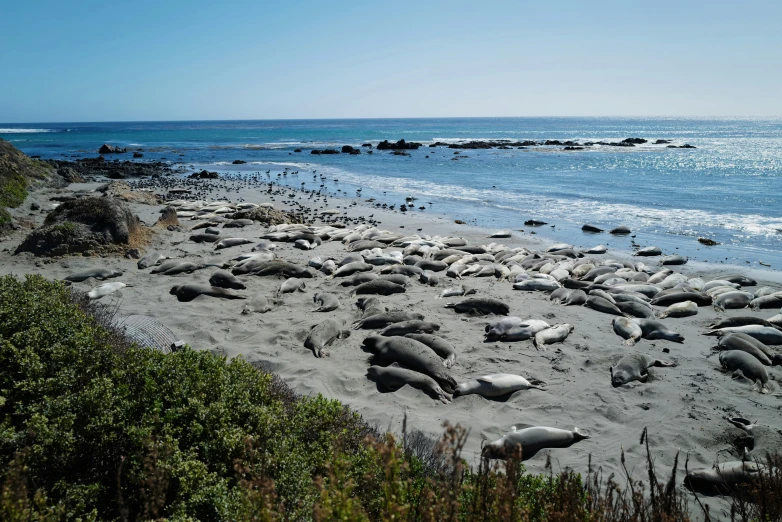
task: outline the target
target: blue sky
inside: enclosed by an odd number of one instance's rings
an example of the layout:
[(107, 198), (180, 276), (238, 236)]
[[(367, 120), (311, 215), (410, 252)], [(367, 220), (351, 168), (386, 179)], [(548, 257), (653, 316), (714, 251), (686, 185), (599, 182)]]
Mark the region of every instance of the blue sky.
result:
[(5, 2), (0, 19), (0, 54), (4, 63), (0, 89), (0, 122), (394, 117), (655, 115), (782, 116), (782, 1), (557, 1), (428, 2), (254, 1), (33, 1)]

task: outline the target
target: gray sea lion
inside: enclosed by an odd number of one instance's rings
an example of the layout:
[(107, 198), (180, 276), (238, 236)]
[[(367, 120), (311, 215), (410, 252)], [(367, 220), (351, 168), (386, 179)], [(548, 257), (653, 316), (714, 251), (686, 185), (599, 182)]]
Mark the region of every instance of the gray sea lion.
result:
[(604, 313), (622, 316), (623, 312), (614, 304), (604, 298), (599, 296), (589, 295), (586, 300), (585, 306), (597, 311)]
[(772, 362), (767, 353), (759, 348), (755, 343), (747, 340), (747, 338), (754, 340), (754, 338), (749, 337), (745, 338), (742, 334), (731, 334), (726, 336), (721, 337), (716, 348), (722, 351), (731, 350), (738, 350), (748, 353), (754, 357), (765, 366), (771, 366)]
[(353, 289), (353, 294), (358, 295), (374, 294), (388, 296), (397, 293), (405, 293), (406, 291), (405, 287), (389, 281), (377, 279), (375, 280), (360, 284)]
[(205, 295), (213, 297), (229, 299), (246, 299), (246, 297), (236, 294), (233, 290), (207, 285), (192, 283), (174, 286), (170, 291), (170, 295), (176, 295), (179, 302), (189, 302), (201, 295)]
[(561, 286), (558, 282), (548, 279), (534, 278), (514, 283), (513, 288), (514, 290), (527, 291), (533, 291), (552, 292)]
[[(521, 324), (517, 324), (509, 328), (500, 336), (499, 340), (506, 342), (515, 342), (522, 341), (534, 338), (536, 334), (550, 327), (550, 325), (544, 321), (533, 319), (525, 319)], [(485, 341), (490, 341), (490, 335), (496, 330), (490, 330), (485, 337)]]
[(746, 292), (738, 291), (728, 291), (730, 292), (722, 293), (713, 300), (713, 308), (718, 311), (723, 311), (726, 309), (739, 309), (748, 307), (754, 296)]
[(698, 304), (692, 301), (684, 301), (669, 306), (667, 309), (657, 315), (657, 317), (662, 319), (667, 317), (678, 318), (691, 316), (698, 314)]
[(714, 329), (718, 329), (731, 327), (752, 325), (773, 326), (768, 321), (758, 317), (750, 316), (736, 316), (722, 319), (711, 324), (709, 326)]
[(416, 277), (420, 276), (423, 271), (422, 269), (416, 266), (400, 265), (395, 265), (386, 267), (381, 270), (381, 274), (400, 274), (409, 277)]
[(549, 296), (549, 300), (556, 304), (562, 304), (572, 294), (573, 290), (561, 287), (554, 290)]
[(666, 327), (663, 323), (652, 319), (634, 319), (635, 322), (641, 327), (643, 338), (649, 340), (656, 340), (660, 339), (680, 343), (684, 342), (684, 337), (678, 333), (674, 332)]
[(751, 461), (734, 461), (717, 464), (712, 468), (695, 469), (689, 472), (684, 479), (684, 485), (690, 490), (707, 496), (724, 495), (731, 495), (737, 492), (739, 487), (757, 479), (767, 469), (762, 464)]
[(629, 301), (625, 302), (617, 302), (616, 306), (623, 314), (638, 318), (644, 318), (653, 319), (655, 316), (653, 309), (647, 305), (643, 305), (634, 301)]
[(511, 456), (516, 446), (521, 446), (521, 461), (527, 460), (535, 456), (540, 450), (550, 448), (567, 448), (575, 443), (591, 437), (580, 433), (576, 427), (571, 431), (548, 427), (531, 427), (517, 430), (514, 425), (509, 433), (499, 439), (484, 446), (482, 456), (489, 459), (505, 459)]
[(429, 260), (425, 259), (418, 262), (414, 265), (424, 270), (428, 270), (434, 272), (439, 272), (444, 271), (448, 268), (447, 264), (441, 261)]
[(552, 326), (536, 333), (533, 339), (533, 345), (539, 350), (544, 350), (546, 344), (552, 344), (564, 341), (573, 330), (574, 326), (566, 323)]
[(224, 224), (224, 228), (242, 228), (253, 224), (253, 220), (249, 219), (234, 219), (229, 221)]
[(614, 266), (598, 266), (589, 270), (586, 274), (581, 277), (580, 281), (594, 281), (597, 277), (602, 276), (608, 274), (614, 274), (618, 269)]
[(406, 320), (408, 321), (397, 322), (389, 325), (379, 332), (378, 334), (386, 337), (399, 336), (403, 336), (409, 333), (432, 333), (440, 329), (440, 325), (434, 323), (421, 320)]
[(699, 292), (689, 291), (677, 291), (672, 293), (658, 296), (656, 296), (651, 300), (651, 304), (657, 306), (667, 306), (686, 301), (693, 301), (699, 306), (707, 306), (712, 304), (713, 300), (711, 296)]
[(91, 278), (102, 280), (123, 275), (123, 271), (103, 268), (94, 268), (87, 270), (70, 275), (64, 278), (65, 281), (74, 282), (81, 282)]
[(209, 227), (211, 228), (206, 228), (203, 233), (215, 235), (219, 235), (221, 232), (222, 231), (218, 228), (217, 228)]
[(581, 306), (585, 304), (588, 296), (584, 290), (578, 289), (574, 289), (565, 301), (564, 304), (567, 306)]
[(722, 277), (722, 279), (733, 283), (738, 284), (743, 287), (744, 286), (756, 286), (757, 282), (753, 279), (742, 275), (730, 275)]
[(503, 317), (490, 323), (485, 326), (485, 341), (495, 341), (501, 339), (510, 329), (520, 325), (525, 325), (525, 320), (519, 317), (512, 316), (510, 317)]
[(312, 311), (319, 312), (327, 312), (335, 310), (340, 307), (340, 302), (338, 297), (336, 295), (328, 293), (319, 293), (315, 293), (313, 297), (313, 301), (319, 306)]
[(447, 303), (444, 308), (452, 308), (458, 313), (479, 313), (484, 314), (507, 315), (509, 312), (509, 306), (501, 301), (491, 298), (483, 297), (477, 298), (469, 298), (458, 303)]
[(138, 269), (145, 269), (149, 267), (154, 266), (158, 264), (168, 258), (161, 253), (155, 252), (149, 252), (138, 261), (137, 266)]
[(358, 262), (364, 262), (364, 257), (359, 254), (355, 253), (353, 254), (349, 254), (341, 260), (338, 264), (339, 267), (341, 267), (351, 263)]
[(427, 346), (444, 359), (444, 364), (447, 368), (451, 368), (455, 360), (456, 351), (450, 343), (444, 339), (435, 335), (424, 333), (409, 333), (404, 336), (413, 339)]
[(292, 277), (284, 281), (279, 288), (277, 294), (279, 295), (288, 293), (292, 293), (297, 291), (304, 292), (306, 288), (306, 284), (303, 280), (298, 278)]
[(753, 298), (749, 304), (749, 306), (754, 310), (773, 308), (778, 308), (782, 307), (782, 293), (777, 293), (769, 295)]
[(580, 253), (584, 254), (597, 255), (605, 254), (607, 251), (607, 247), (603, 245), (599, 245), (585, 250), (582, 250)]
[(340, 285), (344, 287), (357, 286), (374, 280), (379, 279), (379, 275), (375, 273), (369, 272), (363, 272), (355, 275), (340, 282)]
[(396, 284), (403, 286), (408, 286), (410, 281), (409, 277), (399, 274), (380, 274), (379, 279), (390, 281)]
[(391, 366), (386, 367), (378, 366), (370, 366), (366, 374), (373, 380), (377, 382), (390, 391), (395, 391), (406, 385), (419, 389), (438, 399), (445, 404), (450, 403), (452, 398), (450, 394), (446, 393), (433, 378), (425, 374), (399, 367)]
[(385, 337), (377, 335), (367, 337), (363, 343), (366, 348), (374, 353), (374, 359), (391, 363), (395, 362), (407, 368), (427, 374), (436, 380), (447, 393), (453, 393), (457, 384), (453, 377), (447, 371), (443, 362), (431, 348), (413, 339), (405, 337)]
[(223, 249), (246, 244), (254, 242), (252, 240), (245, 238), (225, 238), (215, 243), (215, 249)]
[(349, 252), (357, 252), (365, 250), (371, 250), (375, 248), (383, 249), (387, 246), (383, 243), (377, 241), (371, 240), (359, 240), (353, 242), (348, 245), (347, 250)]
[(660, 248), (655, 246), (651, 246), (650, 247), (646, 247), (640, 249), (633, 254), (636, 256), (644, 256), (648, 257), (655, 256), (659, 256), (663, 254)]
[(423, 284), (429, 286), (437, 286), (439, 283), (439, 276), (435, 273), (426, 269), (419, 277), (419, 281)]
[(221, 237), (218, 235), (206, 233), (198, 233), (190, 236), (188, 240), (198, 243), (213, 243), (217, 242)]
[(272, 242), (263, 240), (256, 244), (251, 250), (252, 252), (263, 251), (272, 251), (277, 249), (277, 245)]
[(342, 266), (333, 273), (333, 277), (343, 277), (350, 276), (358, 272), (371, 272), (373, 269), (373, 265), (367, 263), (361, 262), (353, 262)]
[(312, 350), (314, 355), (319, 358), (328, 356), (329, 352), (325, 348), (330, 345), (336, 340), (346, 338), (350, 336), (350, 330), (345, 328), (343, 324), (331, 319), (327, 319), (311, 328), (307, 337), (304, 342), (304, 346)]
[(272, 307), (268, 300), (265, 296), (258, 295), (254, 297), (243, 307), (242, 314), (246, 315), (252, 312), (263, 313), (270, 311)]
[(454, 393), (454, 397), (475, 394), (488, 398), (502, 397), (516, 392), (521, 390), (536, 389), (545, 391), (545, 388), (539, 387), (545, 382), (534, 379), (528, 380), (521, 376), (513, 374), (498, 373), (483, 376), (461, 383), (457, 387)]
[(150, 274), (154, 274), (163, 273), (172, 268), (176, 266), (180, 263), (184, 261), (183, 259), (169, 259), (162, 262), (153, 268), (150, 272)]
[(727, 327), (718, 329), (714, 329), (704, 332), (704, 335), (726, 335), (732, 333), (744, 333), (757, 339), (763, 343), (769, 345), (782, 345), (782, 331), (776, 328), (772, 327), (757, 325), (747, 325), (736, 327)]
[(734, 377), (739, 370), (743, 376), (757, 384), (759, 383), (761, 393), (767, 393), (766, 385), (770, 379), (767, 371), (763, 364), (754, 356), (744, 351), (738, 350), (729, 350), (720, 352), (719, 360), (723, 368), (734, 372)]
[(663, 256), (658, 263), (661, 265), (683, 265), (687, 263), (688, 259), (687, 257), (679, 255), (671, 255), (667, 256)]
[(673, 367), (676, 363), (658, 360), (641, 353), (631, 353), (623, 356), (615, 365), (610, 368), (611, 374), (612, 386), (615, 387), (621, 386), (635, 380), (645, 383), (648, 381), (648, 368), (655, 366), (658, 367)]
[(232, 272), (234, 275), (249, 274), (262, 277), (269, 276), (279, 276), (305, 278), (310, 278), (314, 277), (313, 273), (310, 269), (303, 267), (281, 260), (274, 260), (251, 264), (250, 269), (242, 271), (247, 265), (233, 269)]
[(352, 329), (377, 329), (384, 328), (392, 324), (416, 320), (421, 321), (425, 318), (423, 314), (412, 312), (394, 311), (384, 312), (370, 316), (366, 316), (352, 324)]
[(105, 296), (115, 292), (127, 286), (133, 286), (120, 282), (108, 282), (100, 285), (90, 290), (87, 294), (88, 298), (92, 300), (99, 299)]
[(606, 300), (615, 305), (616, 303), (612, 295), (601, 289), (595, 288), (588, 291), (588, 296), (595, 296), (600, 297)]
[(443, 290), (440, 295), (440, 298), (459, 296), (468, 295), (476, 293), (475, 289), (468, 289), (462, 285), (457, 285), (459, 286), (450, 287)]
[(210, 277), (209, 282), (212, 286), (225, 288), (238, 289), (246, 289), (246, 285), (230, 273), (224, 270), (218, 270)]
[[(164, 271), (163, 270), (162, 275), (171, 276), (186, 273), (190, 273), (205, 267), (201, 264), (196, 264), (188, 261), (184, 261), (180, 260)], [(161, 267), (164, 265), (160, 265)]]

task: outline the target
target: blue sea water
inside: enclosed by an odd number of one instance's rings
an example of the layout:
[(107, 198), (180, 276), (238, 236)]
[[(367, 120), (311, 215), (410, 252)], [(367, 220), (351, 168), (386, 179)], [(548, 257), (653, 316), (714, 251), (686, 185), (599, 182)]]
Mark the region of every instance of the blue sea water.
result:
[[(775, 269), (782, 267), (782, 119), (596, 118), (452, 118), (438, 119), (321, 120), (19, 124), (0, 124), (0, 136), (30, 155), (56, 159), (94, 156), (102, 143), (143, 150), (145, 161), (162, 159), (195, 170), (206, 169), (239, 174), (270, 171), (273, 178), (285, 168), (302, 172), (316, 170), (333, 181), (329, 187), (351, 195), (362, 187), (362, 197), (399, 205), (410, 195), (430, 213), (438, 213), (487, 227), (531, 230), (522, 223), (531, 217), (549, 222), (535, 231), (542, 236), (586, 247), (600, 243), (629, 250), (631, 239), (581, 233), (584, 222), (608, 229), (619, 224), (631, 226), (641, 247), (656, 244), (669, 253), (682, 253), (700, 261), (758, 265), (761, 260)], [(435, 141), (486, 140), (535, 140), (616, 141), (630, 137), (671, 140), (675, 144), (691, 143), (697, 149), (671, 149), (663, 145), (644, 145), (633, 148), (597, 147), (582, 151), (563, 151), (561, 147), (539, 147), (520, 150), (463, 150), (457, 157), (452, 149), (423, 147), (405, 157), (377, 151), (373, 154), (317, 156), (310, 150), (402, 139), (428, 144)], [(289, 177), (289, 184), (316, 188), (322, 183), (311, 176)], [(698, 244), (697, 237), (707, 237), (722, 243), (714, 248)], [(229, 164), (237, 158), (249, 163), (237, 166)]]

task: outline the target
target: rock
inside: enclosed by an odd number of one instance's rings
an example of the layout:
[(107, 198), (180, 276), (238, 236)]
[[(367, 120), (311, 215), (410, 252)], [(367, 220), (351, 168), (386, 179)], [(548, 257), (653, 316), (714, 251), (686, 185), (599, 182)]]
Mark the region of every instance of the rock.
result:
[(236, 159), (238, 160), (233, 160), (232, 164), (235, 165), (247, 164), (246, 163), (246, 161)]
[(640, 138), (628, 138), (624, 140), (621, 142), (635, 145), (638, 144), (644, 144), (648, 142), (648, 140)]
[(361, 145), (363, 146), (361, 147), (372, 148), (372, 144), (370, 143), (365, 143)]
[(680, 146), (672, 145), (668, 145), (667, 148), (678, 149), (695, 149), (696, 147), (689, 144), (684, 144)]
[(126, 153), (128, 149), (125, 149), (114, 146), (108, 144), (104, 144), (100, 147), (99, 152), (101, 154), (113, 154)]
[(201, 172), (191, 174), (189, 177), (191, 179), (218, 179), (219, 177), (218, 172), (211, 172), (206, 170), (202, 170)]
[(586, 224), (582, 226), (582, 230), (583, 232), (594, 233), (599, 233), (603, 232), (603, 229), (601, 229), (592, 225)]
[(672, 142), (669, 140), (662, 139), (658, 139), (653, 143), (656, 145), (664, 144), (668, 144)]
[(133, 158), (143, 158), (144, 156), (144, 154), (140, 152), (134, 152), (133, 154)]
[(177, 227), (181, 224), (178, 219), (176, 208), (171, 206), (167, 206), (161, 213), (161, 215), (155, 225), (159, 225), (166, 226), (170, 230), (168, 227), (175, 226), (173, 227)]
[(71, 183), (82, 183), (86, 180), (80, 175), (71, 167), (63, 167), (57, 169), (57, 174), (63, 178), (66, 182)]
[(340, 154), (340, 151), (339, 151), (335, 149), (325, 149), (321, 150), (313, 149), (310, 154), (323, 155), (327, 155)]
[(414, 142), (406, 142), (403, 138), (395, 143), (392, 143), (387, 140), (379, 143), (376, 148), (379, 150), (417, 150), (423, 144)]
[(296, 153), (301, 153), (302, 151), (302, 149), (298, 148), (293, 151)]
[(624, 226), (620, 226), (615, 228), (610, 231), (610, 234), (617, 235), (626, 235), (631, 233), (631, 229), (628, 227)]
[(86, 197), (64, 202), (47, 216), (43, 226), (29, 234), (16, 250), (16, 253), (27, 252), (42, 256), (54, 256), (89, 252), (93, 254), (102, 251), (116, 251), (119, 246), (124, 246), (142, 241), (145, 233), (139, 220), (124, 203), (114, 198), (106, 197)]
[(40, 210), (41, 206), (37, 203), (33, 202), (30, 206), (30, 210), (35, 211), (36, 211)]
[(158, 199), (152, 192), (144, 191), (133, 191), (129, 184), (123, 181), (114, 181), (105, 185), (97, 190), (104, 193), (106, 196), (116, 198), (128, 202), (138, 203), (151, 205), (155, 205), (159, 203)]
[(140, 250), (137, 248), (131, 248), (126, 251), (125, 257), (128, 259), (140, 259), (142, 255)]
[(526, 220), (524, 223), (525, 226), (542, 226), (547, 224), (547, 222), (544, 222), (539, 220), (529, 219), (531, 220)]
[(708, 246), (712, 246), (719, 245), (719, 243), (711, 239), (702, 237), (698, 237), (698, 242), (704, 245)]
[(342, 145), (341, 152), (344, 153), (351, 153), (355, 150), (354, 147), (348, 145), (344, 145), (343, 147)]

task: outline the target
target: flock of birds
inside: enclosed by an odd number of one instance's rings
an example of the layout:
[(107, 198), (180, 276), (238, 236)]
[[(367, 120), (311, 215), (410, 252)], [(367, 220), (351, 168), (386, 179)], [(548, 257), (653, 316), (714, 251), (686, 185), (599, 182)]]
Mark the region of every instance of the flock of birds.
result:
[[(551, 324), (537, 318), (510, 316), (510, 306), (501, 300), (475, 291), (464, 284), (467, 278), (493, 278), (511, 285), (515, 291), (545, 293), (552, 302), (563, 306), (584, 306), (611, 316), (613, 329), (630, 347), (641, 339), (683, 342), (685, 338), (659, 319), (695, 316), (700, 307), (711, 306), (719, 310), (747, 308), (766, 309), (782, 307), (782, 291), (768, 287), (756, 288), (757, 282), (739, 274), (708, 281), (676, 272), (668, 266), (683, 264), (681, 256), (662, 257), (656, 246), (637, 251), (638, 262), (601, 258), (608, 250), (602, 246), (582, 251), (564, 243), (541, 250), (507, 246), (495, 241), (482, 245), (470, 245), (464, 238), (402, 234), (378, 228), (374, 219), (348, 227), (343, 209), (327, 209), (328, 195), (313, 191), (308, 199), (324, 205), (316, 209), (286, 199), (285, 204), (299, 205), (310, 223), (272, 225), (257, 239), (224, 235), (231, 230), (254, 224), (250, 219), (232, 219), (235, 212), (273, 204), (176, 199), (168, 202), (179, 218), (197, 221), (189, 240), (213, 245), (214, 251), (253, 244), (250, 251), (231, 256), (229, 261), (211, 264), (196, 263), (151, 252), (138, 261), (138, 269), (151, 269), (151, 274), (176, 275), (210, 267), (217, 268), (207, 284), (187, 283), (174, 286), (170, 292), (183, 302), (203, 295), (217, 298), (248, 299), (238, 292), (247, 288), (241, 278), (248, 276), (272, 276), (284, 278), (276, 295), (306, 290), (307, 280), (322, 276), (335, 283), (332, 291), (313, 294), (314, 312), (332, 312), (342, 306), (337, 284), (356, 297), (361, 316), (350, 325), (331, 317), (312, 327), (303, 344), (317, 357), (328, 356), (328, 346), (358, 330), (376, 330), (363, 340), (363, 348), (373, 356), (366, 375), (391, 392), (408, 384), (445, 403), (469, 393), (498, 398), (521, 390), (546, 388), (543, 382), (513, 374), (492, 374), (458, 383), (449, 371), (459, 353), (449, 341), (436, 335), (441, 326), (425, 320), (421, 313), (386, 308), (382, 297), (405, 292), (414, 282), (429, 287), (442, 287), (439, 298), (460, 298), (444, 305), (455, 312), (488, 316), (484, 334), (487, 341), (514, 342), (528, 340), (538, 349), (564, 341), (576, 326), (569, 324)], [(770, 347), (782, 345), (782, 313), (765, 319), (750, 315), (729, 317), (714, 323), (705, 334), (719, 336), (720, 364), (737, 379), (743, 379), (763, 393), (770, 389), (769, 366), (782, 364), (782, 356)], [(578, 431), (539, 426), (513, 431), (483, 447), (486, 458), (504, 458), (520, 443), (524, 460), (543, 449), (567, 447), (589, 437)], [(721, 470), (693, 470), (685, 483), (696, 490), (722, 492), (763, 472), (763, 464), (740, 461), (722, 465)], [(637, 351), (622, 356), (611, 369), (612, 386), (622, 386), (632, 381), (646, 382), (650, 366), (669, 367), (675, 363), (655, 359)], [(314, 256), (305, 267), (280, 258), (278, 243), (289, 243), (302, 250), (315, 250), (325, 242), (342, 242), (346, 251), (343, 257)], [(272, 302), (266, 295), (249, 298), (243, 313), (270, 311)], [(69, 276), (70, 281), (119, 277), (120, 272), (98, 269)], [(125, 286), (111, 281), (90, 290), (89, 297), (98, 299)], [(755, 425), (738, 417), (730, 422), (750, 433)], [(494, 241), (511, 237), (511, 231), (498, 231), (490, 236)], [(219, 183), (206, 190), (199, 179), (199, 196), (219, 189)], [(659, 256), (658, 264), (645, 262)]]

